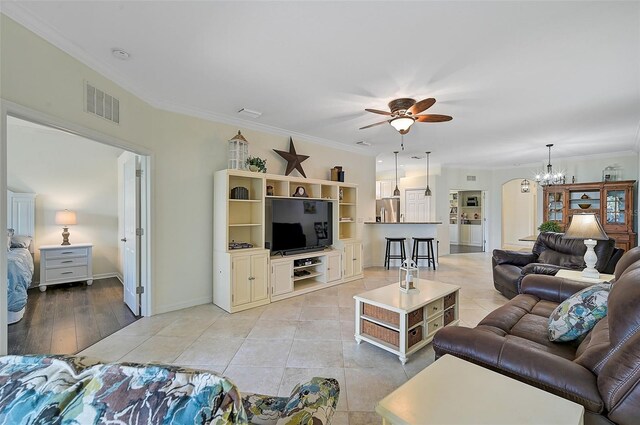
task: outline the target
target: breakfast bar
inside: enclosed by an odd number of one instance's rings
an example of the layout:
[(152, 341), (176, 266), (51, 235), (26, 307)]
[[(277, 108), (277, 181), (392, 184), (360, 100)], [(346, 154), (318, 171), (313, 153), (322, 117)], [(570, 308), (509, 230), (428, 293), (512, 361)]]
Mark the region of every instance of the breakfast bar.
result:
[[(370, 247), (373, 266), (383, 266), (385, 253), (385, 237), (396, 238), (406, 238), (406, 244), (407, 256), (410, 257), (412, 244), (412, 238), (416, 237), (425, 238), (431, 237), (437, 240), (437, 226), (443, 223), (439, 221), (431, 221), (427, 222), (365, 222), (371, 243)], [(399, 260), (395, 263), (399, 266)]]

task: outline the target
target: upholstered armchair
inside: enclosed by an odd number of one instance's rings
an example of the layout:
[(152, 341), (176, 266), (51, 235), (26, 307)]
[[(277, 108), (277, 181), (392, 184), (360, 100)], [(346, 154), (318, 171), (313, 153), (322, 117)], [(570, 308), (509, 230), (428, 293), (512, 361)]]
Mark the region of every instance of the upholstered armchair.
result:
[[(492, 260), (494, 285), (497, 290), (510, 299), (519, 294), (522, 280), (526, 275), (535, 274), (555, 275), (561, 269), (571, 269), (580, 270), (585, 267), (584, 256), (586, 249), (583, 240), (575, 239), (563, 239), (563, 233), (543, 232), (537, 238), (531, 253), (494, 249)], [(613, 273), (616, 264), (624, 251), (615, 247), (615, 240), (610, 239), (598, 241), (595, 250), (598, 260), (595, 268), (602, 273)]]

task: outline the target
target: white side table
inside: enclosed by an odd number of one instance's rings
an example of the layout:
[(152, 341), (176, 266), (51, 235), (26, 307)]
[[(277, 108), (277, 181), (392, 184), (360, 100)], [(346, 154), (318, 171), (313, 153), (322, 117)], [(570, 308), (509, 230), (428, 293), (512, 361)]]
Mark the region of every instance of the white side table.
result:
[(383, 419), (383, 425), (438, 425), (442, 424), (475, 425), (582, 425), (584, 412), (583, 406), (487, 369), (449, 355), (445, 355), (376, 404), (375, 410)]
[(572, 280), (595, 284), (609, 281), (615, 278), (615, 275), (611, 274), (606, 274), (600, 273), (599, 277), (598, 279), (590, 278), (586, 278), (582, 276), (582, 271), (561, 269), (555, 276), (558, 277), (570, 279)]
[(40, 253), (40, 279), (39, 288), (41, 292), (46, 291), (47, 286), (64, 283), (79, 281), (86, 281), (89, 286), (93, 283), (92, 264), (92, 243), (81, 243), (83, 244), (61, 245), (47, 245), (39, 247)]

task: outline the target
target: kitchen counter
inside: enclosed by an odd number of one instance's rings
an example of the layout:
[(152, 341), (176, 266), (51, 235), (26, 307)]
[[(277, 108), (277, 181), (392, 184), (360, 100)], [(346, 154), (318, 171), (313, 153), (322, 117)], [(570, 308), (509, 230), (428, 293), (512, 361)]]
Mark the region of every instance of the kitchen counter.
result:
[[(372, 226), (366, 226), (365, 230), (368, 234), (370, 243), (366, 249), (370, 249), (372, 263), (375, 267), (384, 265), (384, 259), (386, 244), (385, 237), (405, 238), (405, 248), (407, 256), (411, 257), (411, 252), (413, 245), (413, 237), (431, 237), (437, 240), (437, 231), (438, 225), (442, 225), (441, 221), (419, 222), (374, 222), (370, 221), (364, 223)], [(400, 261), (398, 260), (391, 260), (391, 267), (399, 267)], [(420, 266), (426, 266), (426, 260), (420, 260)], [(424, 252), (426, 248), (424, 243), (420, 248)], [(397, 247), (394, 243), (393, 250), (394, 254)], [(434, 242), (434, 250), (438, 244)]]
[(364, 223), (364, 224), (385, 225), (390, 225), (388, 224), (395, 225), (405, 224), (410, 225), (416, 225), (424, 224), (435, 225), (442, 224), (442, 222), (390, 222), (373, 222), (369, 221)]

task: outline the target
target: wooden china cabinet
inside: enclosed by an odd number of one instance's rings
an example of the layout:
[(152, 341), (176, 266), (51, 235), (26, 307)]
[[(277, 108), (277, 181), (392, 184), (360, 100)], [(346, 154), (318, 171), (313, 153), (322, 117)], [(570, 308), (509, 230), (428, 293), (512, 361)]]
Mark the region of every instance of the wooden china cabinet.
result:
[(633, 198), (636, 180), (632, 180), (620, 181), (568, 184), (548, 186), (544, 187), (543, 194), (544, 221), (553, 221), (558, 222), (564, 231), (570, 222), (573, 214), (588, 212), (597, 214), (607, 235), (616, 240), (616, 246), (627, 251), (636, 246), (636, 233), (634, 233), (634, 202)]

